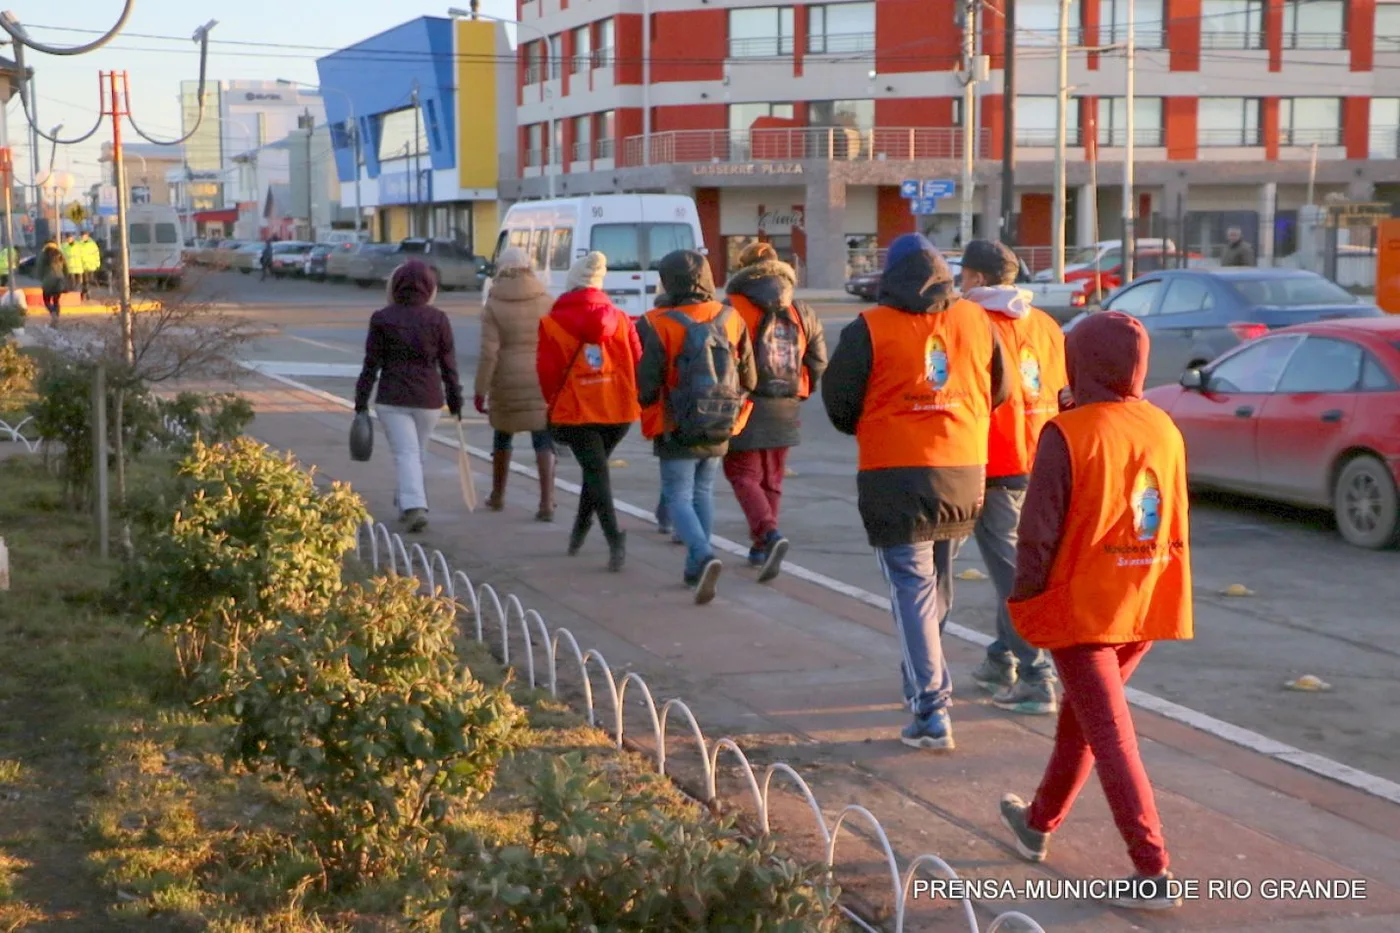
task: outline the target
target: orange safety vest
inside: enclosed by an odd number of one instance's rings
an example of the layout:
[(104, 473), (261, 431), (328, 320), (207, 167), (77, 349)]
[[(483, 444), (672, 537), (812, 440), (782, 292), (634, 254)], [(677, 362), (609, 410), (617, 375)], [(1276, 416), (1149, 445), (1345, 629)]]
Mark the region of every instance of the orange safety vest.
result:
[(916, 314), (881, 306), (862, 312), (870, 334), (873, 358), (857, 432), (860, 471), (908, 467), (948, 468), (986, 465), (990, 424), (991, 396), (992, 329), (983, 308), (961, 298), (943, 312)]
[[(685, 332), (681, 324), (667, 317), (667, 312), (678, 310), (700, 321), (710, 321), (725, 308), (718, 300), (700, 304), (682, 306), (678, 308), (655, 308), (643, 315), (654, 331), (664, 350), (667, 362), (665, 384), (667, 390), (674, 388), (678, 381), (679, 374), (674, 364), (685, 338)], [(642, 431), (646, 439), (655, 439), (670, 431), (671, 421), (667, 408), (667, 394), (664, 390), (658, 401), (643, 408), (641, 414)], [(731, 316), (727, 326), (727, 337), (736, 349), (744, 335), (746, 326), (738, 314)], [(732, 432), (735, 437), (745, 429), (752, 411), (752, 400), (746, 400)]]
[(1031, 470), (1039, 436), (1045, 425), (1059, 413), (1059, 392), (1068, 385), (1062, 328), (1048, 315), (1034, 307), (1024, 318), (1015, 319), (993, 312), (989, 314), (1013, 371), (1007, 374), (1010, 391), (1006, 402), (992, 413), (987, 472), (989, 478), (1028, 475)]
[(1071, 457), (1072, 487), (1057, 553), (1044, 593), (1007, 605), (1017, 630), (1032, 646), (1054, 649), (1087, 644), (1115, 644), (1192, 638), (1193, 626), (1186, 460), (1183, 438), (1168, 415), (1148, 402), (1094, 403), (1061, 414), (1052, 422), (1064, 437)]
[[(798, 338), (799, 382), (798, 399), (810, 398), (811, 390), (810, 376), (805, 365), (800, 364), (804, 360), (808, 344), (808, 337), (803, 324), (801, 314), (795, 307), (789, 306), (782, 312), (786, 319), (795, 326)], [(730, 302), (744, 322), (755, 345), (755, 353), (759, 352), (757, 345), (759, 326), (765, 314), (763, 310), (742, 294), (729, 295)]]
[(571, 360), (559, 393), (549, 403), (548, 420), (550, 424), (566, 425), (587, 424), (629, 424), (638, 418), (640, 411), (637, 395), (636, 367), (633, 359), (628, 326), (621, 327), (598, 344), (586, 344), (570, 333), (550, 315), (541, 320), (541, 337), (559, 347), (561, 357)]

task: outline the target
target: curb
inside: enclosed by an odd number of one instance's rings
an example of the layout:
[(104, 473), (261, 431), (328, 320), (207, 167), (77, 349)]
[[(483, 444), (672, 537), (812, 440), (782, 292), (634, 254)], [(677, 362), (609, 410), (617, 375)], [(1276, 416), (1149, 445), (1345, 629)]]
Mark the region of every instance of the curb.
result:
[[(92, 304), (72, 306), (60, 306), (60, 316), (90, 316), (110, 314), (115, 315), (119, 309), (117, 303), (96, 305)], [(163, 310), (162, 302), (151, 300), (147, 301), (133, 301), (130, 308), (134, 312), (146, 312)], [(37, 307), (26, 307), (27, 314), (35, 316), (43, 316), (49, 314), (41, 305)]]

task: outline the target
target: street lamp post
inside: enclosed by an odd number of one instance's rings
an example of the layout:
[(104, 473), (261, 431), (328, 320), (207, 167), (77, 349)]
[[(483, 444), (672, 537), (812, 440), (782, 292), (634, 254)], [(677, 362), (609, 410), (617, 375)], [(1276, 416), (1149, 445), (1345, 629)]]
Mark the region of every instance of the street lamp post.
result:
[[(363, 215), (361, 199), (361, 140), (358, 121), (355, 114), (354, 103), (349, 94), (341, 90), (321, 85), (310, 85), (292, 80), (279, 78), (276, 83), (283, 86), (298, 87), (317, 91), (323, 94), (327, 92), (339, 95), (346, 101), (353, 151), (355, 199), (355, 229), (358, 235), (363, 230)], [(310, 168), (308, 163), (308, 186)]]

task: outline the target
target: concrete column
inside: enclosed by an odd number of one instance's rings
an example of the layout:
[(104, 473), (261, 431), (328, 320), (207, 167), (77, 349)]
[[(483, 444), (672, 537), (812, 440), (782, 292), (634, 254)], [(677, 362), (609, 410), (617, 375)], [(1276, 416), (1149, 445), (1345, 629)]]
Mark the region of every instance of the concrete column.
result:
[(1000, 228), (1001, 218), (1000, 202), (1001, 196), (1001, 183), (999, 175), (995, 180), (988, 181), (979, 185), (978, 191), (980, 196), (979, 213), (980, 218), (978, 239), (1001, 240), (1005, 238)]
[(806, 186), (805, 227), (807, 250), (807, 265), (806, 286), (815, 289), (842, 289), (845, 281), (846, 255), (845, 235), (846, 217), (846, 186), (844, 180), (834, 178), (825, 170), (809, 178)]
[(1076, 226), (1074, 234), (1074, 244), (1078, 246), (1085, 246), (1095, 242), (1097, 206), (1097, 191), (1091, 185), (1085, 185), (1078, 188), (1076, 194)]
[(1369, 202), (1374, 200), (1374, 185), (1370, 180), (1358, 179), (1348, 183), (1348, 200), (1354, 202)]
[(1275, 207), (1277, 199), (1277, 184), (1270, 182), (1261, 186), (1258, 239), (1256, 246), (1256, 254), (1259, 266), (1270, 267), (1274, 265), (1275, 247), (1274, 237), (1275, 219)]

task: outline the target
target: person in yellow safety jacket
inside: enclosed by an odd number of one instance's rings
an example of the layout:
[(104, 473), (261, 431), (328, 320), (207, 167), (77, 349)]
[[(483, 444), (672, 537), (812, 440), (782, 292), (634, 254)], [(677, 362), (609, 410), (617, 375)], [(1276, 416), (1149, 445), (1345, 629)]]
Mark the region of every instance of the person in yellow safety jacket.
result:
[(80, 259), (77, 253), (77, 244), (74, 235), (70, 233), (66, 235), (61, 245), (61, 250), (67, 272), (67, 290), (71, 290), (81, 281), (81, 268)]
[(80, 263), (81, 273), (81, 297), (85, 302), (88, 298), (90, 286), (94, 283), (97, 273), (101, 267), (101, 250), (99, 244), (91, 238), (90, 233), (86, 230), (81, 233), (81, 238), (76, 245), (75, 254)]
[(7, 248), (0, 248), (0, 287), (8, 288), (10, 275), (17, 269), (20, 259), (18, 248), (11, 246)]

